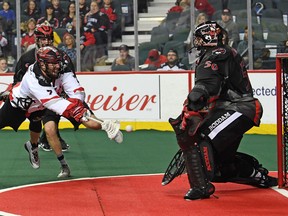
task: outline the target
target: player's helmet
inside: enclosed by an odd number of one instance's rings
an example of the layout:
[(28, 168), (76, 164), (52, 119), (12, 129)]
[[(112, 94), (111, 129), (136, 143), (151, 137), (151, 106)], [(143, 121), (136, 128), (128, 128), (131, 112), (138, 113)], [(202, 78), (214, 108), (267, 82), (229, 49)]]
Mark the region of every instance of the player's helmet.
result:
[[(52, 45), (53, 43), (54, 38), (53, 33), (53, 28), (48, 24), (44, 23), (42, 24), (37, 26), (34, 32), (36, 39), (36, 43), (38, 47), (39, 48), (43, 46)], [(41, 44), (40, 41), (42, 39), (48, 39), (48, 44)]]
[[(49, 78), (54, 79), (58, 78), (60, 74), (60, 73), (63, 69), (63, 56), (61, 51), (54, 47), (50, 46), (45, 46), (47, 47), (42, 47), (37, 50), (36, 55), (36, 61), (37, 61), (39, 65), (43, 65), (40, 63), (44, 63), (45, 67), (45, 71), (44, 71)], [(49, 64), (53, 64), (53, 67), (49, 67), (48, 63)]]
[(206, 22), (199, 24), (195, 29), (193, 37), (194, 36), (193, 42), (194, 46), (194, 47), (198, 48), (210, 46), (217, 46), (217, 44), (222, 43), (222, 27), (214, 21), (206, 21)]

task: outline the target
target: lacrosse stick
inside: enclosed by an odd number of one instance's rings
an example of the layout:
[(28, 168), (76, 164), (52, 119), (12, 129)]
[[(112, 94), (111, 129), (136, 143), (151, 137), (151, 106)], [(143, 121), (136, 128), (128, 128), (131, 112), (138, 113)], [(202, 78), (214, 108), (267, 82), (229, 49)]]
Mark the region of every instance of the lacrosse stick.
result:
[(83, 117), (85, 120), (85, 118), (89, 120), (91, 120), (100, 124), (102, 124), (104, 121), (100, 119), (99, 119), (96, 117), (92, 117), (90, 112), (88, 113), (87, 111)]
[(162, 181), (162, 185), (164, 186), (170, 183), (173, 179), (182, 174), (186, 172), (185, 168), (185, 162), (183, 158), (183, 153), (181, 149), (179, 149), (172, 159), (163, 177)]
[(108, 120), (110, 121), (106, 120), (105, 121), (97, 118), (98, 117), (92, 117), (90, 112), (86, 112), (82, 119), (85, 119), (90, 120), (98, 123), (101, 124), (102, 130), (106, 131), (107, 134), (109, 138), (117, 142), (118, 143), (122, 143), (123, 141), (123, 135), (121, 131), (120, 130), (120, 123), (117, 121), (113, 121), (115, 122)]

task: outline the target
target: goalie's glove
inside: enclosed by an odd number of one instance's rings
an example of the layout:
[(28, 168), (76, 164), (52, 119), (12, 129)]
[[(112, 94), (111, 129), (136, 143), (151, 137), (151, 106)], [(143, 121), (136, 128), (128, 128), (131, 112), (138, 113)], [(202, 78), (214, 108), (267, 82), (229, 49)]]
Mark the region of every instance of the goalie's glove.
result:
[(205, 86), (201, 85), (195, 85), (191, 92), (188, 95), (188, 104), (187, 106), (189, 110), (194, 111), (198, 111), (202, 109), (207, 105), (207, 101), (209, 97), (209, 94)]
[(184, 130), (185, 130), (186, 126), (188, 125), (188, 121), (192, 121), (193, 122), (192, 126), (193, 130), (190, 131), (193, 131), (193, 134), (190, 135), (194, 135), (195, 134), (203, 119), (203, 117), (200, 112), (190, 111), (188, 110), (187, 106), (184, 106), (182, 112), (181, 118), (182, 120), (181, 125), (181, 129)]
[(87, 116), (91, 115), (90, 114), (90, 111), (86, 108), (84, 106), (81, 100), (73, 98), (68, 98), (67, 100), (71, 102), (71, 103), (66, 109), (63, 113), (62, 115), (67, 118), (73, 118), (78, 122), (88, 121)]

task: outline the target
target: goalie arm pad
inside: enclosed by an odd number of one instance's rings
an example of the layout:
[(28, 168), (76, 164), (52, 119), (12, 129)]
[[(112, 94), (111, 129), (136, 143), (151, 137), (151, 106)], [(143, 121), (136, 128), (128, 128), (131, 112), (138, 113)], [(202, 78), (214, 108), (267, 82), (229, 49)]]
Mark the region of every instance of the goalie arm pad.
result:
[(188, 109), (194, 111), (198, 111), (204, 108), (207, 104), (208, 99), (209, 97), (209, 93), (205, 86), (203, 85), (195, 85), (191, 92), (188, 95)]
[(89, 111), (88, 110), (88, 109), (84, 107), (83, 102), (82, 104), (81, 100), (73, 98), (68, 98), (67, 100), (71, 102), (70, 104), (62, 114), (65, 118), (74, 118), (77, 122), (86, 121), (88, 120), (85, 117)]

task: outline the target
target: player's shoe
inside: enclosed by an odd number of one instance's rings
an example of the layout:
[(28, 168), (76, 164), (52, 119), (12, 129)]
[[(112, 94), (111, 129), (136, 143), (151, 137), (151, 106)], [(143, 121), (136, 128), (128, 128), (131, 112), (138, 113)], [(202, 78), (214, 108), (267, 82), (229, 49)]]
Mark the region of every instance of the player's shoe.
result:
[(61, 170), (57, 177), (60, 178), (66, 178), (71, 176), (70, 173), (71, 175), (70, 169), (68, 165), (69, 164), (66, 164), (61, 166)]
[(105, 130), (109, 138), (116, 141), (118, 143), (122, 143), (123, 141), (123, 135), (121, 131), (120, 130), (120, 122), (118, 121), (105, 120), (101, 125), (102, 126), (102, 130)]
[(63, 140), (60, 136), (59, 140), (60, 139), (62, 150), (63, 152), (67, 151), (70, 147), (65, 141), (66, 140)]
[(39, 140), (39, 147), (43, 150), (47, 152), (52, 151), (52, 150), (47, 140), (45, 132), (43, 130), (43, 132)]
[(37, 147), (33, 147), (30, 141), (27, 141), (24, 145), (25, 148), (29, 155), (29, 158), (31, 165), (34, 169), (38, 169), (40, 166), (40, 161), (38, 151), (38, 145)]
[(48, 142), (40, 141), (39, 147), (43, 150), (47, 152), (52, 151), (52, 149), (49, 144)]
[(268, 170), (265, 168), (261, 166), (258, 169), (257, 168), (253, 177), (250, 178), (252, 178), (251, 185), (262, 188), (267, 188), (271, 187), (279, 185), (278, 184), (278, 179), (274, 177), (269, 176), (268, 174)]
[(208, 185), (204, 188), (194, 187), (189, 190), (184, 197), (185, 200), (191, 200), (204, 199), (208, 198), (215, 192), (215, 188), (213, 184), (212, 183), (208, 183)]

